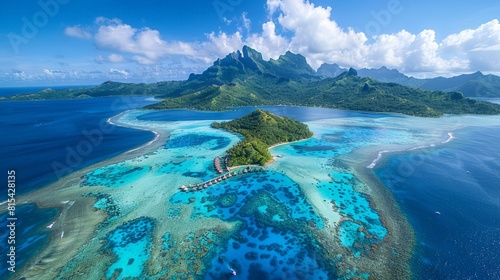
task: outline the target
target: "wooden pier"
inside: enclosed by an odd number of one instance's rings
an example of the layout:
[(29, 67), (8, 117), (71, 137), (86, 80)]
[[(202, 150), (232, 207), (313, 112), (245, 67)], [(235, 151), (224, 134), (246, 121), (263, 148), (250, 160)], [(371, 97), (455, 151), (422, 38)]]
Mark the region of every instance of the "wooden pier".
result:
[[(231, 171), (209, 180), (198, 184), (192, 185), (184, 185), (180, 187), (180, 191), (181, 190), (185, 192), (189, 192), (200, 191), (216, 184), (223, 181), (233, 177), (251, 172), (261, 172), (265, 171), (263, 167), (257, 168), (259, 167), (253, 168), (250, 166), (247, 167), (236, 172), (236, 171), (231, 172)], [(220, 163), (220, 159), (218, 156), (215, 161), (214, 159), (214, 165), (217, 159), (218, 158)], [(221, 171), (217, 170), (219, 173), (223, 173), (222, 168)]]

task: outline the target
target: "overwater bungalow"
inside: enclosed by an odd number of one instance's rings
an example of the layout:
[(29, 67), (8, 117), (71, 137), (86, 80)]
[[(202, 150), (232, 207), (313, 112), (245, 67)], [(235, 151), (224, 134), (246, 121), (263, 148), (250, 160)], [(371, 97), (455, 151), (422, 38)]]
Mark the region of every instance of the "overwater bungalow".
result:
[(223, 171), (220, 164), (220, 157), (216, 157), (214, 160), (214, 166), (218, 173), (222, 173)]

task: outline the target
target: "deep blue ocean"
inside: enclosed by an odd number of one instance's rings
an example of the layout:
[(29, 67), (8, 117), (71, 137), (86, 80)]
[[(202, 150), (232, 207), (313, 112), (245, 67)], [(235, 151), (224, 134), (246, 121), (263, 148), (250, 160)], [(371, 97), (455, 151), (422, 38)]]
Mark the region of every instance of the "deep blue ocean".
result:
[(376, 169), (376, 173), (391, 190), (408, 218), (416, 233), (417, 241), (412, 267), (415, 274), (415, 279), (500, 279), (500, 125), (493, 128), (468, 128), (454, 133), (456, 139), (441, 147), (394, 155), (391, 155), (385, 163)]
[[(144, 97), (114, 97), (76, 100), (58, 100), (18, 102), (0, 102), (0, 153), (1, 157), (0, 168), (3, 175), (0, 201), (7, 200), (7, 170), (16, 171), (16, 196), (50, 184), (68, 173), (107, 159), (139, 146), (151, 140), (154, 136), (151, 132), (120, 127), (106, 127), (106, 119), (125, 110), (142, 107), (153, 102)], [(16, 263), (17, 268), (23, 266), (30, 257), (43, 248), (50, 238), (49, 232), (45, 227), (58, 213), (58, 209), (39, 209), (32, 205), (17, 205), (15, 213), (17, 218), (16, 229), (17, 256)], [(6, 260), (8, 230), (2, 230), (0, 236), (0, 250), (2, 254), (0, 269), (0, 279), (9, 279)], [(6, 229), (7, 215), (0, 216), (1, 229)]]
[[(416, 232), (417, 242), (412, 267), (416, 279), (499, 279), (500, 250), (500, 126), (492, 128), (468, 128), (455, 132), (456, 139), (445, 145), (427, 149), (390, 155), (386, 153), (385, 158), (374, 171), (394, 194)], [(141, 107), (152, 102), (142, 98), (106, 98), (75, 100), (61, 100), (26, 102), (0, 102), (1, 161), (0, 165), (6, 181), (7, 170), (16, 170), (17, 195), (48, 185), (67, 173), (109, 158), (150, 141), (153, 137), (153, 133), (117, 127), (103, 133), (102, 141), (92, 142), (90, 135), (97, 130), (105, 131), (99, 126), (110, 117), (124, 110)], [(44, 228), (59, 212), (55, 209), (39, 209), (31, 204), (17, 207), (16, 214), (20, 220), (16, 230), (19, 234), (18, 267), (26, 263), (27, 259), (43, 248), (49, 237), (49, 231)], [(264, 107), (264, 109), (302, 121), (308, 121), (324, 118), (368, 117), (373, 118), (385, 117), (387, 114), (377, 114), (341, 111), (316, 108), (284, 107)], [(173, 118), (165, 119), (166, 114), (155, 112), (143, 115), (140, 119), (159, 120), (172, 120), (227, 119), (242, 116), (255, 108), (241, 108), (236, 111), (218, 113), (178, 110)], [(0, 279), (7, 279), (5, 256), (8, 232), (1, 232), (0, 251), (2, 255), (0, 270)], [(6, 222), (6, 214), (0, 217), (3, 229)], [(7, 192), (3, 191), (0, 196), (3, 202), (6, 198)], [(62, 173), (57, 171), (62, 165), (67, 167)]]
[[(153, 103), (142, 97), (114, 97), (78, 100), (56, 100), (21, 102), (0, 102), (0, 130), (1, 140), (0, 153), (2, 157), (0, 164), (0, 170), (16, 170), (17, 193), (20, 194), (46, 185), (71, 172), (112, 157), (127, 150), (132, 149), (152, 139), (154, 134), (146, 131), (129, 129), (121, 127), (110, 126), (105, 122), (108, 118), (126, 110), (141, 107)], [(0, 196), (3, 202), (6, 194), (2, 193)]]

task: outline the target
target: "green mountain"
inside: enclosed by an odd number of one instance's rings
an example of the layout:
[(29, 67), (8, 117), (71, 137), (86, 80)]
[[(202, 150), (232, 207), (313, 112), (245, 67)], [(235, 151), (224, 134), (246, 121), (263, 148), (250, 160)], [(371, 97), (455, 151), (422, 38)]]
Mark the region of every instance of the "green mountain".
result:
[(490, 75), (483, 75), (480, 71), (470, 74), (465, 74), (453, 77), (447, 78), (440, 77), (422, 80), (421, 88), (426, 89), (431, 89), (449, 91), (458, 91), (463, 92), (466, 97), (500, 97), (500, 76)]
[(393, 83), (382, 83), (370, 78), (361, 78), (353, 68), (334, 78), (304, 80), (303, 75), (299, 80), (271, 75), (262, 74), (246, 75), (233, 78), (230, 83), (214, 84), (199, 91), (177, 97), (170, 97), (159, 103), (145, 107), (151, 109), (161, 109), (184, 108), (207, 110), (224, 110), (237, 106), (274, 105), (288, 105), (317, 106), (342, 109), (383, 112), (393, 112), (419, 116), (436, 117), (445, 114), (500, 114), (500, 106), (485, 102), (468, 99), (458, 92), (430, 91), (412, 88)]
[[(457, 91), (463, 93), (465, 97), (500, 97), (500, 77), (495, 75), (485, 75), (478, 71), (470, 74), (465, 74), (447, 78), (443, 77), (430, 78), (426, 79), (419, 79), (407, 76), (394, 69), (389, 69), (385, 67), (377, 69), (368, 69), (364, 68), (357, 71), (360, 77), (370, 77), (379, 81), (384, 82), (396, 83), (407, 86), (429, 90), (438, 90), (452, 92)], [(325, 64), (321, 65), (317, 72), (321, 78), (335, 77), (347, 69), (341, 67), (336, 64)]]
[(201, 74), (191, 74), (188, 80), (191, 81), (212, 82), (212, 84), (221, 85), (244, 79), (246, 77), (255, 75), (273, 78), (279, 77), (288, 80), (294, 80), (301, 81), (313, 79), (319, 80), (319, 78), (314, 70), (308, 64), (305, 58), (299, 54), (293, 54), (288, 51), (285, 55), (281, 55), (277, 60), (272, 59), (268, 61), (263, 60), (262, 55), (255, 50), (247, 46), (244, 46), (241, 53), (239, 50), (228, 55), (222, 59), (217, 59), (214, 64)]
[(259, 164), (263, 165), (271, 160), (272, 157), (268, 150), (268, 147), (275, 144), (295, 141), (312, 137), (313, 134), (306, 125), (289, 118), (278, 116), (267, 111), (257, 110), (243, 117), (228, 122), (212, 123), (212, 127), (226, 130), (238, 133), (244, 136), (244, 140), (228, 150), (229, 157), (228, 166), (234, 166), (252, 164)]
[[(334, 77), (322, 79), (308, 64), (302, 55), (288, 52), (275, 60), (264, 61), (258, 51), (245, 46), (242, 50), (231, 53), (222, 59), (218, 59), (206, 70), (200, 74), (191, 74), (188, 80), (155, 83), (151, 84), (132, 84), (107, 82), (93, 88), (73, 89), (58, 91), (48, 90), (36, 93), (0, 98), (0, 100), (24, 100), (74, 98), (126, 95), (151, 95), (164, 100), (156, 104), (145, 107), (149, 109), (162, 109), (185, 108), (204, 110), (226, 110), (236, 106), (275, 105), (292, 105), (317, 106), (341, 109), (400, 113), (419, 116), (434, 117), (444, 114), (500, 114), (500, 105), (467, 99), (458, 91), (449, 92), (412, 88), (393, 83), (383, 83), (368, 77), (360, 77), (354, 69), (350, 69)], [(337, 66), (327, 70), (331, 73), (342, 70)], [(387, 72), (382, 68), (380, 73)], [(391, 73), (399, 77), (398, 73)]]

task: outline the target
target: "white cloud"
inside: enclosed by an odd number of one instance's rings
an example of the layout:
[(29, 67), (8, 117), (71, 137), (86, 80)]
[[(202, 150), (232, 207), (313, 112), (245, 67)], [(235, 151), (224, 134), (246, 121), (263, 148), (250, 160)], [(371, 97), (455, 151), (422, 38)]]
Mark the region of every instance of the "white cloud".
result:
[(289, 43), (286, 38), (276, 34), (276, 27), (274, 22), (270, 21), (262, 24), (262, 34), (253, 34), (246, 39), (246, 44), (262, 53), (264, 59), (276, 58), (283, 54), (287, 51), (289, 47)]
[[(242, 48), (244, 44), (241, 33), (238, 31), (234, 33), (229, 35), (223, 32), (219, 32), (217, 35), (213, 32), (207, 35), (208, 41), (204, 42), (199, 46), (195, 46), (196, 49), (198, 49), (197, 58), (207, 63), (211, 62), (218, 57), (224, 57), (228, 54)], [(197, 59), (194, 56), (193, 59)]]
[[(391, 34), (381, 34), (373, 37), (368, 41), (366, 34), (347, 27), (341, 27), (332, 17), (332, 8), (319, 6), (307, 0), (267, 0), (268, 21), (262, 24), (259, 31), (251, 33), (251, 21), (246, 13), (241, 13), (241, 20), (233, 18), (243, 26), (233, 34), (221, 31), (206, 34), (206, 40), (189, 42), (163, 39), (159, 31), (147, 27), (137, 28), (124, 23), (120, 19), (96, 18), (93, 34), (79, 26), (67, 27), (65, 31), (66, 35), (86, 39), (92, 38), (95, 46), (100, 50), (109, 51), (107, 55), (97, 57), (95, 61), (113, 63), (134, 62), (147, 66), (155, 67), (171, 61), (173, 57), (182, 57), (183, 63), (190, 63), (201, 69), (209, 65), (216, 59), (242, 48), (246, 44), (262, 53), (264, 59), (275, 58), (289, 50), (304, 55), (313, 68), (317, 68), (323, 63), (337, 63), (343, 66), (375, 68), (385, 66), (405, 72), (417, 73), (434, 72), (446, 73), (482, 70), (497, 71), (500, 67), (500, 24), (498, 20), (493, 20), (473, 29), (469, 29), (450, 35), (440, 42), (436, 40), (435, 30), (430, 29), (414, 34), (404, 30)], [(230, 24), (231, 20), (224, 18), (225, 24)]]
[(113, 53), (107, 56), (107, 57), (100, 55), (96, 57), (95, 61), (99, 63), (103, 63), (107, 62), (114, 63), (123, 63), (128, 62), (128, 58), (127, 60), (123, 55)]
[(67, 26), (64, 31), (65, 35), (78, 38), (81, 39), (91, 39), (91, 33), (78, 26)]
[(109, 62), (116, 63), (122, 63), (127, 62), (127, 59), (121, 55), (117, 54), (113, 54), (115, 53), (111, 54), (108, 57)]
[(109, 74), (114, 75), (116, 74), (121, 75), (125, 77), (128, 77), (130, 73), (128, 72), (130, 71), (124, 70), (123, 70), (111, 68), (109, 71)]
[(230, 25), (232, 22), (232, 20), (227, 19), (229, 18), (223, 17), (223, 22), (227, 24), (228, 25)]
[(251, 26), (251, 21), (248, 17), (247, 19), (247, 12), (243, 12), (241, 17), (242, 19), (243, 25), (246, 31), (249, 32), (250, 32)]
[(500, 68), (500, 23), (498, 19), (495, 19), (481, 25), (475, 29), (467, 29), (455, 34), (452, 34), (446, 37), (441, 44), (441, 48), (445, 51), (454, 53), (458, 56), (469, 61), (471, 67), (475, 69), (488, 71), (498, 71)]
[[(274, 14), (278, 14), (277, 20), (281, 27), (291, 32), (289, 49), (294, 52), (303, 54), (314, 68), (319, 67), (323, 62), (338, 63), (344, 66), (377, 68), (382, 66), (386, 66), (404, 71), (419, 72), (431, 71), (440, 72), (463, 70), (467, 69), (470, 64), (468, 60), (456, 55), (443, 55), (443, 49), (437, 41), (433, 30), (425, 30), (416, 35), (403, 30), (395, 34), (383, 34), (373, 37), (373, 41), (369, 43), (366, 36), (363, 32), (356, 32), (350, 28), (341, 28), (331, 17), (331, 8), (318, 6), (306, 0), (267, 0), (267, 6), (271, 19)], [(499, 21), (495, 21), (479, 29), (486, 33), (495, 31)], [(464, 33), (470, 37), (475, 37), (470, 34), (484, 33), (472, 30)], [(457, 38), (450, 38), (449, 42), (458, 42)]]
[(178, 41), (167, 42), (162, 39), (159, 32), (148, 28), (136, 29), (116, 19), (110, 20), (100, 18), (95, 22), (101, 23), (94, 37), (94, 42), (98, 49), (114, 51), (131, 54), (134, 54), (133, 59), (141, 64), (156, 64), (160, 63), (163, 57), (167, 55), (194, 55), (195, 53), (190, 44)]

